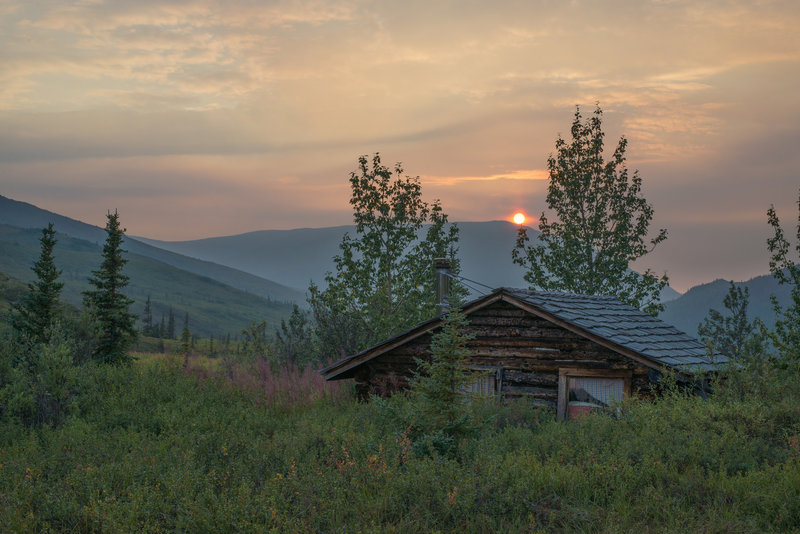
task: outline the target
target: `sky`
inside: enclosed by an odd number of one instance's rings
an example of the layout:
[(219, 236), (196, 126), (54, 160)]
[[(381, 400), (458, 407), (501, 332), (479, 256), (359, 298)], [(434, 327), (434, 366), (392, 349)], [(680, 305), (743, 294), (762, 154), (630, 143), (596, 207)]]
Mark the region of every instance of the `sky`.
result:
[(261, 230), (350, 224), (349, 178), (359, 155), (379, 152), (385, 165), (402, 162), (407, 174), (420, 177), (425, 199), (439, 199), (453, 222), (507, 219), (518, 209), (534, 216), (546, 211), (547, 159), (559, 135), (567, 136), (577, 105), (588, 116), (598, 102), (603, 110), (608, 154), (623, 134), (628, 140), (628, 166), (642, 175), (644, 194), (656, 210), (651, 233), (667, 227), (670, 238), (634, 266), (667, 273), (678, 291), (718, 278), (742, 280), (768, 271), (766, 211), (773, 203), (790, 236), (794, 234), (800, 176), (800, 9), (796, 0), (504, 1), (392, 1), (138, 0), (28, 1), (0, 0), (0, 194), (100, 226), (107, 210), (117, 209), (129, 234), (167, 240), (184, 240)]

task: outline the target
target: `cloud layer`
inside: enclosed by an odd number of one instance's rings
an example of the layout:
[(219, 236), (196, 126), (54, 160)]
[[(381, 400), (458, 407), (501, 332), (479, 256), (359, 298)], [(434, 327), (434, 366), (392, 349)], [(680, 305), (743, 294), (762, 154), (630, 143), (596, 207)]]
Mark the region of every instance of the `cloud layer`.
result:
[(402, 161), (410, 174), (421, 175), (427, 196), (439, 197), (453, 220), (505, 219), (516, 208), (537, 214), (544, 209), (546, 159), (558, 134), (567, 135), (576, 103), (589, 111), (596, 101), (603, 105), (609, 146), (622, 134), (628, 136), (630, 164), (645, 177), (645, 192), (656, 209), (656, 225), (671, 229), (671, 237), (645, 265), (669, 273), (678, 288), (717, 277), (742, 278), (766, 271), (765, 211), (773, 202), (787, 221), (795, 219), (800, 131), (800, 12), (793, 1), (506, 2), (234, 1), (83, 1), (70, 2), (4, 2), (0, 15), (0, 193), (97, 223), (108, 208), (119, 208), (131, 233), (166, 239), (185, 239), (262, 229), (349, 223), (347, 176), (358, 155), (381, 151), (385, 162)]

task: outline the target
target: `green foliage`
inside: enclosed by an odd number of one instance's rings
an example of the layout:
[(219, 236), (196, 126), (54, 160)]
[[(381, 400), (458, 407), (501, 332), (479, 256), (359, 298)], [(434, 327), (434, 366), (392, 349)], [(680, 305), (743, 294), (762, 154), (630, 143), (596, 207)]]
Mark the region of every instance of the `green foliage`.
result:
[(281, 365), (300, 367), (322, 363), (318, 357), (318, 352), (315, 345), (313, 329), (308, 320), (308, 312), (302, 310), (295, 304), (287, 324), (285, 319), (281, 320), (280, 328), (275, 330), (274, 341), (274, 354)]
[(142, 334), (146, 336), (151, 336), (158, 337), (158, 333), (153, 323), (152, 307), (150, 295), (147, 295), (143, 312), (141, 319), (142, 323)]
[(36, 276), (35, 281), (28, 284), (28, 292), (14, 309), (11, 319), (12, 325), (19, 335), (34, 344), (45, 344), (49, 342), (49, 333), (54, 323), (59, 318), (60, 294), (64, 284), (58, 280), (61, 273), (55, 266), (53, 250), (56, 243), (55, 231), (52, 223), (42, 230), (40, 256), (31, 269)]
[[(768, 211), (768, 222), (774, 233), (773, 237), (769, 238), (767, 242), (770, 255), (770, 271), (780, 284), (788, 284), (791, 288), (791, 303), (785, 308), (781, 307), (774, 296), (771, 297), (773, 308), (777, 317), (775, 328), (770, 337), (782, 358), (800, 359), (800, 265), (790, 257), (790, 244), (785, 236), (775, 209), (772, 205)], [(800, 255), (800, 194), (798, 204), (798, 220), (797, 225), (795, 251)]]
[[(281, 318), (290, 316), (292, 304), (270, 300), (239, 290), (210, 278), (185, 271), (149, 257), (129, 252), (124, 257), (129, 260), (123, 270), (130, 279), (124, 293), (137, 302), (129, 309), (141, 313), (149, 294), (153, 317), (165, 316), (165, 328), (162, 335), (166, 335), (166, 320), (171, 306), (177, 320), (170, 339), (179, 339), (181, 332), (181, 319), (187, 310), (192, 316), (192, 332), (205, 337), (212, 334), (216, 337), (230, 333), (235, 334), (252, 321), (266, 319), (273, 325), (279, 324)], [(64, 287), (61, 293), (61, 302), (80, 308), (83, 302), (83, 291), (94, 288), (89, 285), (86, 275), (99, 266), (103, 242), (99, 245), (58, 233), (54, 251)], [(26, 283), (36, 280), (30, 268), (39, 256), (41, 230), (11, 228), (0, 224), (0, 271)], [(135, 249), (125, 236), (124, 248)], [(0, 301), (0, 314), (5, 306)]]
[(84, 292), (84, 303), (97, 325), (97, 341), (92, 355), (97, 361), (114, 364), (129, 363), (131, 358), (126, 350), (137, 338), (135, 327), (136, 316), (127, 310), (134, 301), (123, 293), (130, 278), (122, 272), (127, 261), (122, 254), (126, 252), (121, 247), (125, 230), (120, 227), (118, 212), (107, 213), (107, 238), (103, 248), (103, 260), (99, 269), (93, 271), (89, 282), (95, 289)]
[[(241, 331), (242, 340), (237, 349), (235, 356), (237, 360), (250, 362), (262, 359), (273, 361), (272, 357), (271, 340), (267, 332), (267, 321), (253, 322), (246, 328)], [(232, 363), (232, 359), (228, 363)]]
[(191, 345), (191, 333), (189, 327), (189, 316), (188, 311), (185, 316), (184, 324), (181, 336), (181, 353), (186, 354), (190, 353)]
[(556, 142), (557, 155), (547, 158), (550, 181), (547, 197), (547, 206), (555, 212), (556, 219), (551, 221), (543, 212), (539, 221), (540, 243), (531, 245), (525, 227), (520, 228), (516, 245), (512, 253), (513, 261), (526, 269), (525, 279), (534, 289), (572, 292), (584, 294), (614, 294), (624, 302), (654, 314), (663, 308), (659, 302), (660, 291), (668, 284), (666, 274), (659, 279), (648, 269), (643, 275), (630, 270), (630, 263), (645, 255), (668, 236), (664, 229), (647, 242), (648, 227), (653, 217), (653, 208), (641, 194), (642, 179), (636, 170), (631, 177), (625, 164), (627, 139), (622, 136), (610, 161), (604, 161), (603, 150), (602, 111), (598, 105), (591, 118), (584, 122), (577, 108), (571, 130), (572, 139), (569, 143), (559, 136)]
[(460, 441), (458, 459), (436, 453), (416, 456), (408, 434), (387, 431), (379, 404), (331, 400), (275, 406), (262, 402), (260, 394), (239, 390), (214, 379), (199, 381), (159, 359), (145, 365), (118, 367), (89, 364), (82, 367), (78, 379), (79, 395), (63, 425), (29, 430), (0, 415), (0, 524), (10, 532), (82, 531), (125, 532), (209, 531), (234, 532), (783, 532), (795, 530), (800, 512), (800, 393), (797, 382), (774, 368), (734, 393), (721, 384), (709, 401), (676, 393), (652, 402), (635, 402), (625, 407), (620, 419), (593, 414), (576, 423), (559, 423), (546, 413), (517, 402), (491, 407), (494, 417), (474, 434)]
[(166, 339), (175, 339), (175, 323), (174, 312), (171, 306), (169, 309), (169, 317), (166, 330)]
[[(27, 347), (9, 346), (6, 350), (26, 351), (26, 358), (18, 360), (18, 365), (5, 367), (5, 372), (0, 371), (0, 417), (27, 426), (38, 426), (43, 424), (60, 425), (75, 403), (78, 377), (78, 372), (74, 364), (73, 347), (60, 328), (56, 324), (54, 328), (48, 328), (49, 343), (39, 345), (33, 350)], [(6, 359), (8, 365), (14, 356)]]
[(424, 358), (417, 359), (418, 369), (410, 381), (409, 406), (413, 419), (409, 421), (411, 430), (410, 437), (419, 446), (426, 448), (429, 442), (439, 453), (456, 454), (459, 441), (473, 429), (469, 400), (465, 389), (476, 379), (464, 362), (469, 353), (467, 342), (474, 337), (463, 330), (469, 325), (466, 317), (457, 306), (453, 306), (445, 316), (440, 329), (432, 338), (430, 349), (430, 359)]
[(710, 309), (708, 315), (698, 327), (698, 335), (708, 348), (711, 358), (716, 354), (722, 354), (734, 360), (749, 359), (763, 355), (766, 343), (766, 327), (760, 319), (749, 320), (747, 311), (749, 300), (749, 288), (737, 286), (731, 280), (729, 291), (722, 301), (727, 311), (725, 315), (715, 309)]
[[(345, 235), (340, 245), (340, 254), (335, 256), (336, 272), (326, 274), (326, 289), (321, 289), (312, 283), (309, 288), (311, 305), (320, 341), (326, 356), (340, 357), (342, 352), (349, 354), (435, 315), (433, 260), (440, 257), (455, 258), (458, 230), (455, 225), (448, 225), (446, 216), (437, 200), (431, 204), (422, 200), (419, 177), (403, 176), (403, 167), (398, 163), (393, 170), (382, 165), (379, 154), (375, 154), (370, 164), (366, 156), (359, 157), (359, 170), (350, 174), (356, 236)], [(425, 224), (429, 225), (423, 237), (419, 238)], [(452, 269), (458, 273), (457, 260)]]

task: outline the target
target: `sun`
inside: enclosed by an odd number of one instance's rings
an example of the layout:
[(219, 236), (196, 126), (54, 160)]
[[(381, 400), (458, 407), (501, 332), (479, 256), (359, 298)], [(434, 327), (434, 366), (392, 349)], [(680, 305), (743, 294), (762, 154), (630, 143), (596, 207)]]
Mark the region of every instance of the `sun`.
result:
[(522, 212), (517, 212), (513, 215), (512, 219), (515, 224), (520, 225), (524, 224), (525, 223), (527, 218), (526, 217)]

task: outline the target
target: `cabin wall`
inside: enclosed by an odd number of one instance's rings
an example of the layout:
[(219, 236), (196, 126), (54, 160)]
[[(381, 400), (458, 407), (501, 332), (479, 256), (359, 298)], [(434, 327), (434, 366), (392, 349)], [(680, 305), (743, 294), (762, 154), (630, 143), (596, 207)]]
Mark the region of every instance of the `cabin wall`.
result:
[[(474, 367), (501, 367), (501, 393), (506, 398), (525, 398), (539, 404), (555, 408), (558, 402), (559, 370), (563, 368), (618, 371), (626, 371), (631, 373), (631, 390), (646, 389), (649, 384), (647, 367), (550, 322), (502, 301), (498, 301), (470, 314), (468, 331), (476, 336), (469, 344), (470, 354), (467, 363)], [(432, 334), (425, 334), (365, 363), (356, 375), (357, 390), (362, 397), (371, 394), (386, 395), (408, 386), (408, 379), (416, 366), (415, 359), (428, 357)]]

